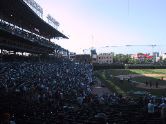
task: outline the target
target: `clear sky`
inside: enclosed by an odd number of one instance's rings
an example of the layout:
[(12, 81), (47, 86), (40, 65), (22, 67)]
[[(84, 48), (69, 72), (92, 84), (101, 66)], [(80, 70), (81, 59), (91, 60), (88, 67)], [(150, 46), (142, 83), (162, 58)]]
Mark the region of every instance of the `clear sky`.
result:
[[(69, 39), (67, 40), (60, 39), (60, 40), (54, 42), (58, 44), (72, 52), (82, 53), (83, 49), (87, 49), (92, 47), (97, 48), (97, 51), (107, 52), (107, 51), (119, 53), (130, 53), (143, 52), (148, 53), (153, 51), (166, 52), (166, 6), (166, 0), (35, 0), (44, 10), (45, 15), (49, 13), (51, 15), (58, 21), (60, 22), (60, 30), (67, 35), (69, 35)], [(123, 47), (128, 44), (133, 45), (149, 45), (156, 44), (157, 46), (153, 48), (149, 46), (137, 47), (139, 46), (127, 47)], [(124, 46), (122, 47), (114, 47), (100, 48), (106, 46), (116, 46)]]

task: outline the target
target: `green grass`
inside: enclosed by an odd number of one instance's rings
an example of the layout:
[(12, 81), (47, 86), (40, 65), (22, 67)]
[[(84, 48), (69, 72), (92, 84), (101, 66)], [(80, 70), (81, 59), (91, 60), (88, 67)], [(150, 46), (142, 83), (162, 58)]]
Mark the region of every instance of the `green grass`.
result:
[[(111, 69), (109, 70), (104, 70), (96, 71), (95, 73), (98, 78), (107, 85), (108, 89), (109, 87), (111, 91), (125, 95), (126, 95), (128, 91), (145, 91), (149, 92), (154, 95), (161, 96), (166, 96), (166, 90), (164, 89), (146, 89), (146, 90), (142, 88), (135, 87), (132, 83), (130, 83), (127, 81), (120, 82), (119, 79), (118, 79), (114, 77), (110, 77), (110, 75), (116, 76), (119, 75), (137, 74), (166, 74), (166, 69)], [(156, 82), (157, 80), (158, 82), (161, 77), (137, 77), (135, 78), (131, 79), (135, 81), (144, 83), (146, 80), (149, 81)], [(166, 85), (166, 81), (161, 81), (160, 80), (159, 85)]]
[(115, 92), (119, 94), (126, 95), (125, 91), (124, 91), (117, 85), (108, 78), (108, 75), (106, 75), (106, 71), (105, 70), (103, 71), (99, 71), (95, 72), (95, 75), (104, 83), (105, 83), (108, 88), (113, 92)]
[(131, 72), (139, 74), (166, 74), (166, 69), (130, 69), (130, 73)]
[(166, 74), (166, 69), (109, 69), (108, 72), (109, 70), (110, 74), (115, 75), (113, 76), (121, 75), (136, 74)]

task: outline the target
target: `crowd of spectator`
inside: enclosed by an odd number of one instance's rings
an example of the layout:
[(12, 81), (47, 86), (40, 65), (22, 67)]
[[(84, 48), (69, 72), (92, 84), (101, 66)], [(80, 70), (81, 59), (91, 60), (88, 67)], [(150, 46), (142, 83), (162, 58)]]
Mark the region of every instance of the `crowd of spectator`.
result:
[[(31, 103), (48, 103), (52, 105), (58, 105), (59, 109), (64, 105), (64, 100), (68, 100), (71, 102), (75, 102), (72, 100), (76, 100), (78, 96), (88, 96), (91, 92), (91, 86), (93, 79), (92, 66), (88, 64), (77, 64), (73, 62), (71, 62), (67, 60), (59, 59), (53, 63), (35, 62), (37, 63), (27, 62), (11, 62), (1, 63), (0, 66), (0, 88), (1, 93), (5, 93), (5, 95), (12, 93), (16, 93), (24, 97), (26, 101), (31, 101)], [(7, 108), (9, 107), (8, 105)]]
[(23, 61), (7, 62), (0, 63), (0, 119), (1, 119), (0, 123), (5, 124), (73, 124), (134, 124), (132, 123), (139, 124), (159, 124), (163, 121), (165, 124), (165, 116), (164, 112), (165, 104), (165, 98), (157, 98), (149, 95), (142, 97), (135, 98), (128, 96), (123, 96), (115, 93), (111, 94), (102, 94), (101, 96), (92, 93), (93, 87), (95, 84), (95, 78), (93, 72), (93, 68), (91, 64), (81, 64), (69, 61), (69, 60), (58, 58), (54, 61), (46, 62)]
[(150, 81), (148, 82), (147, 80), (145, 83), (147, 88), (149, 86), (151, 89), (154, 85), (156, 89), (157, 88), (159, 87), (159, 82), (157, 80), (155, 83)]

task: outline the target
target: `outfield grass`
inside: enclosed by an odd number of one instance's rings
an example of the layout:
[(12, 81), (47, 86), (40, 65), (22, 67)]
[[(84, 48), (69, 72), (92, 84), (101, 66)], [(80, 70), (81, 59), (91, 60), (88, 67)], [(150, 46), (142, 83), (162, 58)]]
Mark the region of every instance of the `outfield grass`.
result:
[(130, 69), (130, 73), (131, 72), (139, 74), (166, 74), (166, 69)]
[(166, 74), (166, 69), (108, 69), (110, 70), (106, 70), (110, 72), (110, 74), (115, 76), (120, 75), (136, 74)]
[[(149, 92), (154, 95), (161, 96), (166, 96), (166, 89), (146, 89), (146, 90), (142, 88), (135, 87), (132, 83), (130, 83), (127, 81), (120, 82), (119, 79), (114, 77), (115, 76), (121, 75), (136, 74), (166, 74), (166, 69), (112, 69), (108, 70), (104, 70), (96, 71), (95, 73), (98, 78), (102, 81), (106, 83), (107, 87), (109, 87), (111, 91), (119, 93), (125, 95), (130, 91), (145, 91)], [(131, 80), (133, 80), (144, 83), (146, 80), (154, 82), (159, 81), (160, 77), (136, 77)], [(160, 80), (159, 85), (166, 85), (166, 81), (161, 81)], [(110, 77), (110, 75), (113, 75), (113, 77)], [(166, 78), (165, 75), (164, 77)]]

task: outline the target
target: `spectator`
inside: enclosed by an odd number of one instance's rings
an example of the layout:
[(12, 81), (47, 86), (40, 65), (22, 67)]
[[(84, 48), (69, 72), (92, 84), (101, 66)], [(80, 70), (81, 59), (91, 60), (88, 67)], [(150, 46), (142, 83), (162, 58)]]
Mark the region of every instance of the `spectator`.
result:
[(152, 101), (151, 99), (148, 104), (148, 113), (149, 117), (153, 117), (153, 115), (155, 111), (155, 106)]
[(145, 83), (146, 85), (147, 86), (148, 86), (148, 82), (147, 79)]
[(158, 88), (158, 81), (156, 81), (156, 88)]
[(162, 122), (164, 124), (166, 123), (166, 101), (165, 101), (159, 105), (159, 107), (161, 110), (160, 109)]
[(152, 86), (152, 82), (150, 80), (149, 85), (150, 83), (150, 89)]

